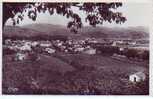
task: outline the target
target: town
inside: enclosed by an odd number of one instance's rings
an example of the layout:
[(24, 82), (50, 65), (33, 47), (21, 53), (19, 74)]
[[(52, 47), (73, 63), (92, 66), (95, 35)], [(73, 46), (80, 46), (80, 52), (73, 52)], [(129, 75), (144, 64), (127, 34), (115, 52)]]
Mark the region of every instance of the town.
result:
[(70, 39), (65, 41), (57, 39), (58, 40), (50, 40), (52, 41), (46, 40), (35, 41), (29, 40), (16, 40), (6, 39), (4, 42), (4, 53), (9, 53), (14, 52), (19, 60), (21, 60), (25, 59), (29, 52), (30, 53), (42, 53), (50, 55), (54, 53), (62, 52), (65, 53), (72, 54), (83, 53), (92, 55), (93, 54), (114, 54), (119, 56), (123, 55), (129, 58), (130, 57), (136, 58), (140, 60), (148, 60), (149, 55), (149, 51), (148, 47), (140, 47), (140, 43), (135, 41), (129, 40), (115, 40), (117, 41), (109, 40), (99, 40), (99, 41), (94, 38), (87, 38), (83, 40), (74, 40)]
[[(99, 75), (100, 76), (104, 77), (101, 83), (108, 80), (113, 81), (112, 86), (117, 82), (113, 79), (118, 79), (117, 83), (124, 83), (125, 85), (121, 87), (128, 87), (123, 94), (132, 94), (127, 92), (127, 90), (135, 90), (136, 85), (143, 84), (148, 80), (148, 76), (146, 66), (148, 67), (149, 63), (149, 52), (148, 47), (143, 47), (141, 46), (149, 43), (145, 41), (121, 40), (98, 39), (92, 38), (79, 39), (81, 40), (71, 39), (63, 40), (59, 39), (49, 40), (39, 40), (15, 39), (17, 40), (9, 39), (5, 39), (3, 42), (3, 52), (4, 62), (7, 69), (7, 66), (14, 68), (14, 66), (20, 66), (17, 68), (33, 68), (32, 72), (37, 72), (34, 67), (35, 65), (40, 68), (40, 71), (44, 71), (40, 67), (44, 68), (52, 68), (50, 73), (46, 75), (48, 75), (52, 72), (57, 69), (56, 73), (60, 72), (61, 78), (55, 77), (57, 84), (59, 79), (64, 79), (63, 84), (69, 79), (73, 79), (74, 75), (81, 74), (82, 71), (87, 77), (91, 73), (93, 76), (93, 71), (97, 71), (95, 78), (99, 79)], [(32, 86), (35, 86), (29, 89), (38, 94), (37, 90), (42, 90), (40, 85), (38, 84), (44, 81), (38, 81), (32, 76), (30, 76)], [(79, 91), (78, 93), (83, 94), (99, 94), (96, 92), (97, 88), (96, 89), (90, 88), (92, 89), (85, 89), (81, 87), (79, 90), (83, 90), (83, 92)], [(21, 88), (15, 87), (9, 87), (6, 89), (6, 93), (18, 93), (22, 92)], [(75, 82), (80, 79), (80, 76), (73, 81)], [(71, 90), (74, 85), (68, 85)], [(99, 95), (102, 94), (106, 91), (100, 91)], [(67, 78), (68, 74), (72, 76), (72, 78)], [(97, 90), (102, 90), (105, 85), (101, 85), (102, 89)], [(107, 75), (111, 78), (106, 79)], [(58, 86), (66, 86), (67, 84), (61, 85)], [(57, 74), (55, 74), (51, 76), (57, 76)], [(75, 86), (83, 86), (78, 84)], [(98, 85), (93, 85), (94, 88)], [(107, 87), (113, 90), (112, 87)], [(49, 91), (45, 94), (50, 93)], [(72, 91), (74, 93), (77, 91)], [(34, 74), (38, 75), (39, 73)], [(45, 81), (50, 78), (47, 78)], [(91, 87), (88, 84), (87, 86)], [(86, 72), (90, 72), (89, 74)], [(132, 70), (128, 69), (131, 68)], [(40, 76), (37, 77), (40, 78)], [(143, 87), (143, 85), (140, 86)], [(46, 70), (45, 71), (47, 74)], [(27, 72), (22, 72), (25, 73)], [(52, 89), (47, 89), (50, 90)]]

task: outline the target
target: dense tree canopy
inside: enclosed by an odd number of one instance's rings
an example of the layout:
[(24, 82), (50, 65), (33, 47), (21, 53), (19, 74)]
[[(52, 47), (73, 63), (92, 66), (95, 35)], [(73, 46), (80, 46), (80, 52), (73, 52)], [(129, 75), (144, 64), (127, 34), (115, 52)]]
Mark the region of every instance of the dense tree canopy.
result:
[[(68, 22), (67, 27), (73, 32), (77, 32), (77, 29), (81, 28), (83, 26), (82, 21), (80, 15), (72, 10), (72, 6), (77, 7), (84, 12), (86, 16), (85, 21), (89, 23), (89, 25), (94, 26), (94, 27), (99, 24), (104, 24), (102, 23), (108, 21), (106, 22), (112, 23), (113, 21), (118, 24), (124, 23), (126, 20), (126, 18), (122, 15), (123, 14), (114, 10), (123, 5), (122, 4), (122, 3), (115, 3), (111, 2), (113, 3), (3, 3), (3, 26), (5, 25), (6, 21), (10, 18), (12, 19), (13, 23), (13, 25), (20, 24), (18, 23), (24, 19), (25, 12), (28, 12), (28, 17), (34, 21), (36, 20), (38, 13), (44, 13), (49, 12), (50, 15), (52, 15), (55, 13), (66, 17), (72, 19), (70, 20), (72, 21)], [(17, 15), (17, 19), (13, 18)]]

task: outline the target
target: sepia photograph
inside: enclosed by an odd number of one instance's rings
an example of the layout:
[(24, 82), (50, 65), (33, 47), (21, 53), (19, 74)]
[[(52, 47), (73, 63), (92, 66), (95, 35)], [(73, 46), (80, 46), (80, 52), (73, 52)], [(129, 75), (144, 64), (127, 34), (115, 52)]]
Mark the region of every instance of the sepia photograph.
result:
[(149, 27), (150, 9), (151, 5), (150, 3), (128, 2), (2, 2), (2, 69), (2, 94), (5, 95), (149, 95), (149, 64), (150, 60), (149, 53), (150, 53), (149, 46), (150, 41), (149, 40), (150, 36)]

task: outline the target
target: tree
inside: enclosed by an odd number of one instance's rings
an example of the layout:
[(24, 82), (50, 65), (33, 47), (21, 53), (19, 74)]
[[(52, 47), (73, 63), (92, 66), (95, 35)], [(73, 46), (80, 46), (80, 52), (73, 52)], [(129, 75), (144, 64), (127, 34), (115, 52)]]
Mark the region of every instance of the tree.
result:
[[(89, 22), (89, 26), (90, 25), (94, 27), (99, 24), (104, 24), (102, 23), (108, 21), (106, 22), (112, 23), (113, 21), (118, 24), (124, 23), (126, 20), (126, 18), (119, 12), (115, 12), (114, 9), (116, 9), (121, 6), (122, 6), (122, 3), (117, 2), (113, 3), (114, 2), (110, 3), (34, 3), (36, 2), (29, 3), (25, 2), (27, 3), (3, 3), (3, 27), (8, 19), (11, 18), (13, 22), (13, 25), (20, 24), (18, 23), (24, 19), (25, 12), (28, 12), (28, 17), (34, 21), (36, 20), (38, 13), (44, 13), (49, 12), (51, 16), (52, 15), (55, 13), (66, 17), (72, 19), (70, 20), (72, 21), (68, 22), (67, 27), (70, 28), (71, 31), (76, 33), (78, 31), (76, 30), (80, 28), (83, 26), (82, 21), (80, 16), (72, 10), (72, 7), (76, 7), (78, 8), (86, 14), (86, 19), (85, 17), (86, 22)], [(13, 18), (17, 15), (17, 19)]]

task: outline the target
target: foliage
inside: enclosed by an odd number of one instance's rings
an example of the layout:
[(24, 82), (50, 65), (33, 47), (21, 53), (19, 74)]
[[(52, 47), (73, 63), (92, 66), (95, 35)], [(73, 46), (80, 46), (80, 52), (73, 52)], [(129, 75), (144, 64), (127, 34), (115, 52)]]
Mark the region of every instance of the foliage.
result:
[[(49, 12), (50, 15), (57, 14), (64, 16), (71, 19), (72, 20), (68, 22), (67, 27), (70, 28), (71, 32), (77, 33), (77, 30), (83, 26), (81, 18), (79, 14), (74, 12), (71, 8), (76, 7), (86, 15), (85, 19), (89, 24), (90, 25), (95, 27), (96, 25), (103, 24), (103, 22), (107, 22), (112, 23), (113, 21), (118, 24), (124, 23), (126, 20), (126, 19), (123, 15), (122, 17), (122, 13), (114, 11), (114, 9), (116, 9), (121, 6), (122, 6), (122, 3), (117, 2), (115, 3), (111, 2), (113, 3), (36, 3), (32, 2), (34, 3), (3, 3), (3, 26), (5, 25), (6, 21), (10, 18), (12, 19), (13, 23), (13, 25), (19, 24), (19, 22), (23, 20), (26, 12), (28, 13), (28, 17), (34, 21), (36, 21), (39, 12), (40, 13), (44, 13)], [(16, 20), (15, 17), (15, 16), (17, 16)]]

